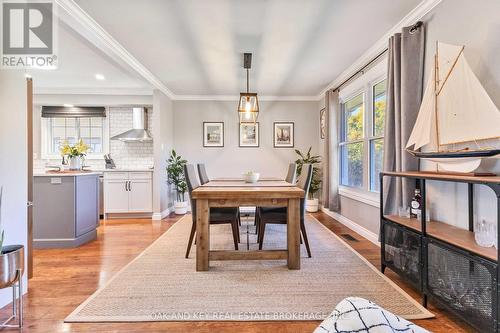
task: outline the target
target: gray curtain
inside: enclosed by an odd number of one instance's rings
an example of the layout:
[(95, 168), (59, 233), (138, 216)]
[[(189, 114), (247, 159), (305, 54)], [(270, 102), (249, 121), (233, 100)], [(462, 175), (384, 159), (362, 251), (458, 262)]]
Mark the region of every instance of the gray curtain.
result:
[(323, 185), (322, 190), (323, 206), (333, 211), (340, 212), (340, 200), (338, 191), (339, 183), (339, 158), (338, 145), (340, 124), (339, 120), (340, 114), (340, 110), (339, 95), (338, 91), (334, 91), (328, 90), (325, 95), (326, 137), (325, 135), (323, 158)]
[[(405, 27), (401, 33), (397, 33), (389, 39), (388, 56), (387, 101), (385, 120), (384, 154), (383, 171), (407, 171), (419, 169), (418, 159), (409, 154), (405, 149), (406, 144), (415, 123), (422, 97), (424, 54), (425, 33), (423, 24), (416, 28)], [(409, 207), (415, 186), (415, 181), (391, 177), (384, 177), (384, 198), (385, 206), (384, 213), (389, 214), (397, 214), (399, 207)]]

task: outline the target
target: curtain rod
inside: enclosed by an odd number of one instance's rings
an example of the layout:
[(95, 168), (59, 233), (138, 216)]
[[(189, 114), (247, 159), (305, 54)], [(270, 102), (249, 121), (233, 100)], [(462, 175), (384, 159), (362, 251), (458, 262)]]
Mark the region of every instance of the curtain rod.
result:
[[(355, 77), (360, 73), (361, 73), (368, 67), (375, 62), (381, 57), (387, 53), (388, 49), (387, 47), (384, 49), (378, 54), (359, 69), (353, 74), (342, 82), (336, 87), (331, 91), (335, 91), (340, 89), (340, 88), (351, 80)], [(411, 26), (409, 30), (411, 34), (417, 29), (424, 24), (423, 23), (422, 21), (419, 21), (417, 22)]]

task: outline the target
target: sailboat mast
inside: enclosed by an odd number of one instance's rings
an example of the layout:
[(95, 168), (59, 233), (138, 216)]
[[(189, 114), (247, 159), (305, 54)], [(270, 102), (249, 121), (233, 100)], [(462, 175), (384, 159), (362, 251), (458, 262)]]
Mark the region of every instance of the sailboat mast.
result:
[(439, 152), (440, 150), (439, 127), (438, 108), (438, 95), (439, 73), (438, 52), (438, 41), (436, 41), (436, 52), (434, 58), (435, 66), (434, 77), (434, 96), (435, 94), (434, 103), (434, 112), (436, 128), (436, 132), (437, 148)]

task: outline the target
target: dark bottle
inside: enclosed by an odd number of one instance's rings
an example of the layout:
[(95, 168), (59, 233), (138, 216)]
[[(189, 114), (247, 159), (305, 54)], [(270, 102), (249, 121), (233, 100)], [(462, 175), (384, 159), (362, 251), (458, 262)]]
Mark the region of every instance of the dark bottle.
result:
[(415, 189), (415, 193), (413, 198), (411, 202), (411, 206), (410, 217), (412, 218), (416, 218), (420, 216), (421, 216), (421, 210), (422, 198), (420, 193), (420, 189)]

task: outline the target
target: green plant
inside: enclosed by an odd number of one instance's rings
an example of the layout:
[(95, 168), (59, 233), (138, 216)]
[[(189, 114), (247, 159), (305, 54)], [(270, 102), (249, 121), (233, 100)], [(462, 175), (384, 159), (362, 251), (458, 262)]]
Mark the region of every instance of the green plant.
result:
[(321, 176), (321, 170), (318, 164), (321, 163), (321, 156), (317, 155), (311, 155), (311, 146), (307, 152), (308, 153), (303, 153), (296, 149), (295, 150), (296, 154), (300, 157), (294, 162), (297, 164), (297, 173), (300, 177), (302, 170), (303, 164), (311, 164), (313, 168), (312, 177), (311, 183), (309, 189), (309, 199), (314, 199), (314, 194), (320, 190), (322, 181)]
[(187, 190), (187, 184), (185, 178), (184, 171), (184, 167), (188, 162), (185, 160), (172, 149), (170, 156), (167, 161), (168, 164), (166, 169), (169, 183), (174, 185), (177, 193), (177, 201), (184, 201), (184, 195)]

